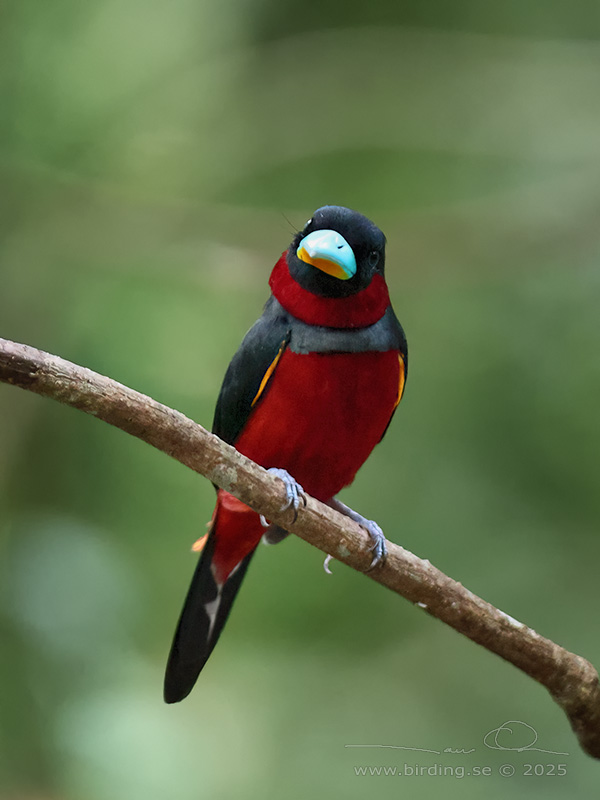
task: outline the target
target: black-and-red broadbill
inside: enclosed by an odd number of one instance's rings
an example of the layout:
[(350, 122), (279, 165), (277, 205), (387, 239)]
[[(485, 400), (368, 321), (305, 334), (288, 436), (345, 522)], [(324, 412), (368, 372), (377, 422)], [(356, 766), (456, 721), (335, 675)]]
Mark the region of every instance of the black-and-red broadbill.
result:
[[(335, 500), (336, 493), (349, 484), (376, 444), (382, 439), (403, 393), (407, 368), (406, 338), (391, 306), (384, 274), (386, 240), (380, 229), (365, 216), (343, 207), (325, 206), (317, 210), (276, 263), (269, 281), (272, 293), (261, 316), (243, 340), (226, 373), (217, 402), (212, 431), (254, 461), (278, 475), (286, 485), (289, 501), (297, 508), (303, 492), (332, 505), (362, 524), (373, 538), (374, 564), (385, 558), (385, 540), (379, 527)], [(179, 621), (166, 669), (164, 697), (169, 704), (188, 696), (220, 635), (253, 554), (263, 535), (270, 542), (280, 541), (287, 533), (273, 526), (265, 530), (265, 520), (226, 491), (219, 489), (210, 528)]]

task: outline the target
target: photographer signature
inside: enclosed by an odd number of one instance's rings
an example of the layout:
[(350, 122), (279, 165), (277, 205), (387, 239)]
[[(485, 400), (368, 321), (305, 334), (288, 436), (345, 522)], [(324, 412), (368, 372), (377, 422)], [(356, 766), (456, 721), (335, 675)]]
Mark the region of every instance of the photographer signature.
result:
[[(538, 741), (538, 733), (531, 725), (519, 720), (509, 720), (486, 733), (482, 740), (485, 747), (493, 750), (519, 752), (533, 751), (556, 755), (569, 755), (568, 753), (541, 748), (536, 746)], [(345, 748), (379, 748), (423, 752), (440, 755), (444, 753), (451, 754), (469, 754), (475, 752), (477, 748), (468, 749), (447, 747), (442, 750), (396, 745), (374, 744), (345, 744)]]

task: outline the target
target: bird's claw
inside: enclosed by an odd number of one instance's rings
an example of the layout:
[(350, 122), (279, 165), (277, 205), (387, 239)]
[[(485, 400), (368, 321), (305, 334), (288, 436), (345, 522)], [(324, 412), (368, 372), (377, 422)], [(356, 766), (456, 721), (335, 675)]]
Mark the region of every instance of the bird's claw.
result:
[(373, 554), (373, 558), (369, 567), (369, 570), (381, 563), (385, 561), (387, 554), (387, 548), (385, 536), (378, 524), (373, 521), (365, 519), (359, 523), (365, 528), (373, 541), (372, 545), (369, 549)]
[(369, 549), (374, 555), (368, 570), (372, 569), (385, 561), (387, 554), (387, 549), (386, 540), (382, 530), (377, 523), (362, 516), (335, 498), (331, 498), (327, 504), (332, 508), (358, 523), (362, 527), (367, 531), (373, 543)]
[(286, 470), (278, 468), (271, 468), (267, 471), (279, 478), (284, 483), (286, 491), (286, 503), (283, 507), (282, 512), (293, 507), (294, 513), (293, 523), (297, 519), (300, 502), (306, 507), (307, 501), (302, 486), (294, 480), (294, 479)]

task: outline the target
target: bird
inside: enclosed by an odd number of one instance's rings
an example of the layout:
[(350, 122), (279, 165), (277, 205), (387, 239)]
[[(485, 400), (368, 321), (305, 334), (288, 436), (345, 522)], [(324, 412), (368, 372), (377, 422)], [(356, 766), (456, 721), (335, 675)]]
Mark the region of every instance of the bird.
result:
[[(361, 213), (341, 206), (327, 205), (317, 209), (273, 267), (269, 282), (271, 293), (258, 320), (248, 332), (226, 370), (214, 413), (212, 432), (283, 481), (288, 505), (296, 514), (307, 493), (352, 518), (366, 529), (372, 541), (372, 569), (383, 562), (387, 551), (382, 529), (335, 498), (340, 490), (349, 485), (377, 443), (383, 438), (404, 392), (408, 365), (407, 339), (391, 305), (385, 277), (386, 238), (381, 230)], [(216, 487), (217, 498), (208, 533), (194, 549), (202, 549), (178, 623), (168, 659), (164, 684), (165, 703), (180, 702), (190, 693), (219, 638), (255, 550), (262, 539), (273, 545), (286, 537), (288, 532), (270, 523), (225, 490)]]

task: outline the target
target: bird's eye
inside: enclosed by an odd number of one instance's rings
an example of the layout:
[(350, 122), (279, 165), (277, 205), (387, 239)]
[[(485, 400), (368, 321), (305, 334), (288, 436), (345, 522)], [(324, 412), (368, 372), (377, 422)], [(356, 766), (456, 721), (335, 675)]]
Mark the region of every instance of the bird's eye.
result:
[(368, 255), (368, 263), (372, 268), (376, 267), (379, 262), (380, 257), (380, 253), (376, 250), (371, 250)]

